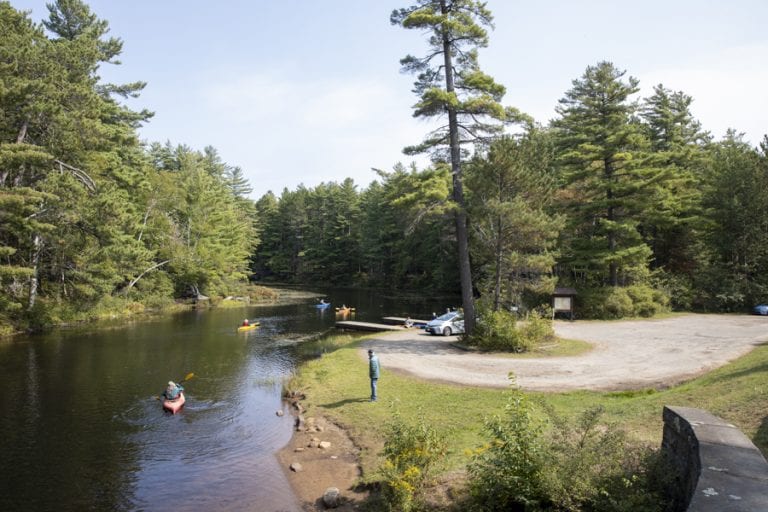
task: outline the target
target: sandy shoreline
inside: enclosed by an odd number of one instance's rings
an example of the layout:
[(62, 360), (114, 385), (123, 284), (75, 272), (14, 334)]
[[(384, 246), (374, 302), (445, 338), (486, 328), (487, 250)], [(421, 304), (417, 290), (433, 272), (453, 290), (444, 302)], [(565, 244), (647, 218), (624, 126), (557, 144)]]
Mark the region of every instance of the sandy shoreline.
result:
[[(338, 488), (344, 502), (336, 510), (343, 512), (357, 510), (356, 504), (366, 498), (366, 492), (354, 488), (360, 476), (358, 457), (359, 451), (348, 435), (343, 429), (321, 417), (307, 417), (307, 430), (295, 431), (290, 441), (276, 456), (303, 510), (309, 512), (326, 510), (322, 503), (322, 498), (327, 489), (334, 487)], [(301, 469), (297, 471), (292, 470), (291, 466), (297, 463), (301, 465)], [(320, 447), (319, 442), (330, 443), (328, 447)]]

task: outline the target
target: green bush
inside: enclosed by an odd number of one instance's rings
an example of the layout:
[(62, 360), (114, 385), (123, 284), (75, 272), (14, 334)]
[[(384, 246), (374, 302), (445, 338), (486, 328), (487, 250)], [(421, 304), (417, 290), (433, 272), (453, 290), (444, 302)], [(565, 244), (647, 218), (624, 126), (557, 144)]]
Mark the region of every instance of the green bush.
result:
[(487, 306), (478, 304), (479, 319), (472, 335), (465, 340), (470, 344), (486, 351), (525, 352), (531, 350), (540, 344), (553, 338), (554, 334), (549, 307), (538, 308), (532, 311), (525, 322), (518, 323), (516, 314), (505, 310), (493, 311)]
[(664, 510), (660, 489), (662, 470), (658, 467), (655, 453), (629, 442), (625, 434), (614, 426), (601, 424), (602, 408), (592, 408), (585, 411), (572, 423), (548, 410), (548, 422), (535, 416), (531, 402), (519, 391), (514, 391), (506, 406), (504, 415), (486, 421), (485, 430), (491, 440), (475, 454), (468, 468), (470, 493), (474, 503), (481, 511), (524, 511), (533, 510), (613, 512), (648, 512)]
[(658, 504), (662, 502), (648, 483), (645, 462), (649, 455), (649, 450), (630, 442), (625, 433), (614, 426), (600, 423), (603, 412), (602, 406), (585, 410), (576, 420), (575, 425), (549, 411), (549, 417), (553, 427), (549, 435), (548, 458), (548, 470), (545, 474), (547, 498), (554, 510), (574, 512), (583, 510), (606, 511), (650, 511), (659, 510)]
[(530, 348), (525, 345), (525, 341), (521, 339), (516, 328), (516, 318), (514, 314), (503, 310), (497, 311), (493, 311), (489, 308), (481, 307), (479, 311), (480, 315), (480, 319), (476, 324), (475, 329), (469, 341), (472, 345), (476, 345), (480, 350), (493, 350), (521, 352)]
[(694, 285), (690, 278), (684, 275), (674, 274), (661, 271), (656, 271), (653, 276), (653, 286), (667, 297), (670, 308), (677, 311), (689, 311), (693, 308), (695, 296), (694, 291)]
[(541, 503), (544, 493), (546, 458), (542, 440), (543, 422), (536, 418), (530, 401), (521, 393), (515, 390), (510, 397), (505, 407), (504, 414), (487, 419), (483, 428), (489, 438), (488, 442), (477, 450), (468, 467), (469, 488), (473, 501), (481, 510), (491, 512), (498, 511), (535, 510)]
[(519, 336), (526, 347), (532, 348), (536, 346), (552, 340), (555, 335), (552, 320), (552, 311), (549, 305), (533, 310), (529, 315), (525, 323), (520, 327)]
[(623, 288), (613, 287), (615, 288), (608, 288), (604, 296), (603, 308), (604, 314), (607, 318), (615, 319), (632, 316), (633, 312), (633, 305), (632, 300), (626, 290)]
[(651, 317), (669, 309), (669, 297), (663, 290), (655, 289), (647, 285), (634, 285), (626, 287), (605, 287), (581, 290), (578, 297), (579, 302), (577, 310), (580, 316), (587, 318), (604, 319), (618, 319), (628, 317)]
[(421, 505), (420, 493), (447, 452), (447, 440), (422, 420), (416, 425), (405, 424), (398, 412), (394, 412), (392, 421), (385, 427), (385, 440), (383, 453), (385, 460), (379, 471), (382, 478), (382, 495), (385, 509), (390, 511), (407, 512), (415, 510)]
[(23, 321), (16, 324), (25, 329), (29, 329), (36, 332), (40, 332), (48, 330), (54, 325), (60, 322), (59, 318), (55, 316), (55, 310), (47, 304), (45, 298), (37, 301), (32, 309), (26, 312), (26, 316)]

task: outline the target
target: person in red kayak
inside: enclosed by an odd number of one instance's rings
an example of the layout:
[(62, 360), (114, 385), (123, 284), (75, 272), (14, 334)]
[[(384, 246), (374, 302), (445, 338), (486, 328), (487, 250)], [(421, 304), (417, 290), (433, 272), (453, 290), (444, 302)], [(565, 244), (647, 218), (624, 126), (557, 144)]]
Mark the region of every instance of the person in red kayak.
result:
[(173, 381), (169, 381), (168, 385), (162, 394), (167, 400), (176, 400), (184, 389), (182, 385), (174, 383)]

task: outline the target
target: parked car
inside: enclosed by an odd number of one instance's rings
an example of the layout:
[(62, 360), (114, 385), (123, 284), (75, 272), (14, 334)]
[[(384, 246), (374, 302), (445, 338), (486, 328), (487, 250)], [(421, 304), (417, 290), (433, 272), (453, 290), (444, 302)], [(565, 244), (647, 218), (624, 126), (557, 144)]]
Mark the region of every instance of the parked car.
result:
[(430, 321), (426, 324), (425, 331), (426, 331), (434, 335), (442, 335), (449, 336), (453, 334), (460, 334), (464, 333), (464, 319), (462, 314), (457, 311), (450, 311)]
[(754, 305), (752, 312), (757, 315), (761, 315), (768, 316), (768, 304), (760, 304), (755, 306)]

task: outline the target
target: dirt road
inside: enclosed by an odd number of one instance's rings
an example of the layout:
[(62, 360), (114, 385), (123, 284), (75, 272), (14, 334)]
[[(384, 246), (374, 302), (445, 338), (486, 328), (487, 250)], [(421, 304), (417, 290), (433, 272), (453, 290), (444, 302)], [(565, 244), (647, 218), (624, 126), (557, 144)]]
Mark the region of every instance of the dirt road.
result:
[(436, 337), (415, 329), (383, 334), (362, 344), (361, 357), (365, 357), (365, 350), (372, 348), (379, 352), (382, 365), (386, 369), (405, 372), (421, 378), (467, 385), (490, 387), (505, 387), (509, 386), (508, 373), (513, 372), (519, 386), (531, 390), (554, 391), (579, 389), (616, 390), (671, 386), (716, 368), (746, 353), (759, 344), (768, 342), (768, 318), (743, 315), (703, 315), (689, 314), (666, 319), (604, 322), (588, 321), (555, 321), (555, 331), (559, 337), (589, 341), (594, 349), (580, 356), (519, 359), (501, 355), (471, 353), (451, 346), (457, 337)]

